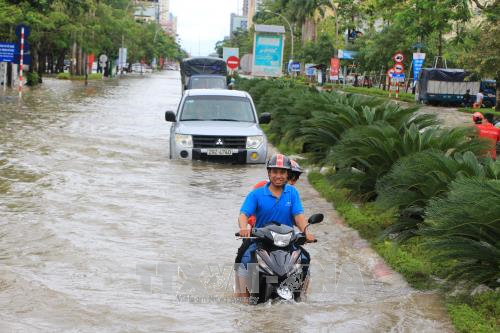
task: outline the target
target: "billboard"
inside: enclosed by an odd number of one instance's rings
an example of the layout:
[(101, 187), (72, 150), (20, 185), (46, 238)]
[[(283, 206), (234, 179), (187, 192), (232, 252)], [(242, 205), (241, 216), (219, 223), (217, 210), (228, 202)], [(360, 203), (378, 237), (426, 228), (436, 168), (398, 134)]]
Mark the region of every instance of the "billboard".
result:
[(280, 77), (282, 74), (283, 50), (284, 41), (282, 34), (257, 33), (256, 32), (254, 42), (253, 76), (257, 76)]
[(336, 58), (331, 58), (331, 64), (330, 75), (333, 81), (334, 80), (339, 80), (340, 63), (340, 59)]
[(338, 58), (340, 59), (344, 59), (351, 60), (355, 58), (358, 52), (354, 51), (340, 49), (338, 51)]

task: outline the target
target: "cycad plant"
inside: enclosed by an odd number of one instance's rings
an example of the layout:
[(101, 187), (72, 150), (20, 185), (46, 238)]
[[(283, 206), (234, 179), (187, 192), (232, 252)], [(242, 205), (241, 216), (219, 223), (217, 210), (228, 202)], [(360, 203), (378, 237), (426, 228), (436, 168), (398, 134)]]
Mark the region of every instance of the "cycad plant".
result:
[(459, 153), (449, 156), (440, 151), (423, 151), (403, 158), (396, 162), (388, 174), (378, 180), (376, 186), (377, 204), (385, 209), (398, 208), (400, 216), (397, 223), (392, 225), (384, 231), (383, 236), (396, 235), (396, 241), (404, 241), (414, 236), (419, 226), (423, 221), (425, 209), (430, 199), (444, 197), (448, 192), (450, 183), (456, 179), (472, 177), (495, 179), (500, 179), (500, 161), (495, 162), (490, 159), (479, 160), (472, 152)]
[(492, 288), (500, 287), (500, 180), (496, 179), (476, 178), (462, 178), (451, 183), (449, 195), (445, 198), (435, 198), (430, 201), (426, 214), (426, 225), (419, 233), (427, 239), (426, 243), (429, 249), (437, 251), (436, 259), (454, 260), (455, 264), (449, 276), (450, 280), (462, 280), (472, 286), (480, 284), (484, 284)]
[(334, 177), (339, 184), (352, 190), (362, 198), (368, 200), (374, 199), (376, 195), (375, 189), (376, 181), (389, 172), (395, 162), (401, 158), (419, 152), (432, 149), (443, 152), (447, 155), (469, 151), (478, 154), (484, 149), (484, 142), (476, 138), (474, 129), (466, 127), (462, 128), (442, 129), (435, 127), (431, 127), (421, 130), (414, 123), (408, 127), (398, 128), (382, 122), (372, 125), (354, 127), (345, 133), (338, 144), (333, 148), (327, 159), (333, 164), (338, 166), (339, 170)]
[(402, 108), (393, 103), (389, 103), (377, 98), (369, 97), (358, 95), (350, 95), (334, 93), (324, 95), (329, 97), (326, 101), (329, 107), (322, 112), (315, 110), (311, 113), (311, 118), (304, 121), (303, 126), (296, 136), (307, 149), (308, 156), (312, 162), (320, 164), (326, 164), (331, 160), (330, 155), (332, 149), (339, 141), (344, 132), (354, 127), (362, 125), (371, 125), (381, 122), (399, 128), (413, 124), (419, 129), (423, 129), (430, 126), (435, 126), (439, 123), (434, 115), (422, 115), (415, 112), (419, 109), (415, 107), (409, 108)]

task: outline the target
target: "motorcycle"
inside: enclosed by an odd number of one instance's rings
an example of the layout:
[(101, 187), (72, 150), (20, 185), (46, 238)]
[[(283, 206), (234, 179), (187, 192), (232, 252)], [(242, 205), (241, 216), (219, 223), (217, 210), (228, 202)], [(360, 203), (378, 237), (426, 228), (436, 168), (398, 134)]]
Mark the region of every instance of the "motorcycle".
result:
[[(302, 257), (303, 253), (307, 253), (302, 247), (306, 242), (306, 237), (304, 233), (295, 233), (294, 228), (289, 226), (280, 224), (276, 222), (273, 222), (261, 228), (253, 228), (251, 232), (251, 237), (256, 243), (256, 250), (253, 254), (252, 262), (257, 264), (257, 269), (251, 272), (249, 277), (250, 281), (258, 281), (258, 292), (250, 292), (250, 298), (252, 304), (264, 303), (271, 299), (276, 299), (300, 301), (302, 295), (306, 288), (309, 276), (308, 267), (302, 265)], [(320, 223), (324, 218), (323, 214), (314, 214), (308, 220), (309, 224)], [(239, 236), (239, 232), (234, 235)]]

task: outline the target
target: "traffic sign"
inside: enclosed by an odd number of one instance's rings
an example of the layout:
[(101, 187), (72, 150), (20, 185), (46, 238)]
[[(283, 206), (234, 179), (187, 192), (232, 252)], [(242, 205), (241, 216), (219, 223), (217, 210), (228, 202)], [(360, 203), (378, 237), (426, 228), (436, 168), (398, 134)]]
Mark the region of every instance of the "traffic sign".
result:
[(24, 39), (27, 39), (30, 34), (30, 30), (29, 26), (28, 26), (24, 24), (19, 24), (18, 26), (17, 24), (15, 31), (16, 35), (20, 40), (21, 36), (21, 29), (24, 28)]
[(404, 82), (405, 78), (405, 74), (403, 73), (393, 73), (391, 76), (392, 81), (397, 82)]
[(294, 72), (300, 72), (301, 68), (301, 66), (300, 62), (292, 62), (290, 65), (291, 71)]
[(229, 56), (231, 57), (228, 57), (226, 62), (228, 67), (233, 70), (237, 69), (239, 67), (240, 61), (238, 57), (234, 56)]
[(394, 68), (391, 68), (386, 72), (387, 76), (391, 76), (394, 72), (395, 74), (395, 72)]
[(400, 63), (404, 61), (405, 57), (403, 56), (405, 55), (400, 52), (397, 53), (393, 55), (393, 59), (396, 63)]
[(102, 63), (106, 63), (108, 59), (107, 55), (103, 54), (102, 53), (99, 57), (99, 62)]
[(13, 62), (16, 48), (16, 44), (14, 43), (10, 43), (0, 42), (0, 62)]
[[(30, 65), (31, 63), (31, 55), (30, 48), (29, 44), (25, 42), (24, 44), (23, 51), (23, 65)], [(20, 64), (20, 49), (21, 51), (20, 43), (16, 43), (15, 48), (15, 54), (13, 63), (18, 64)]]
[(394, 68), (394, 72), (400, 74), (398, 73), (403, 73), (404, 71), (404, 65), (401, 63), (399, 62), (395, 64), (393, 68)]

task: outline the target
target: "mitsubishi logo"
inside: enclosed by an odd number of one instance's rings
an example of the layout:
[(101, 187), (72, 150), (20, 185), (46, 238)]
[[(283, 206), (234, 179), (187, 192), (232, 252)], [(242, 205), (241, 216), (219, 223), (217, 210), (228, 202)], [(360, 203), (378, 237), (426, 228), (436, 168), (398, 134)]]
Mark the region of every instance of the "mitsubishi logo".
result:
[(221, 138), (220, 138), (216, 141), (216, 145), (223, 145), (224, 144)]

